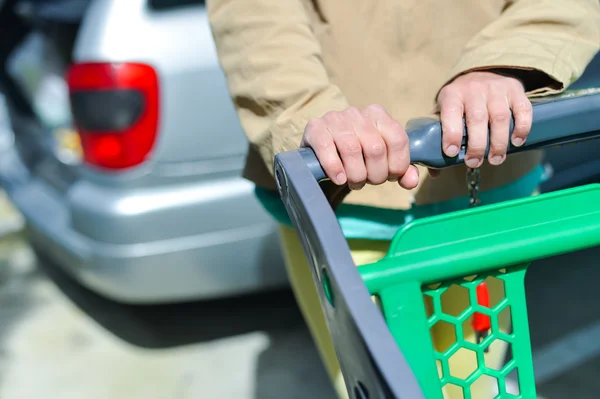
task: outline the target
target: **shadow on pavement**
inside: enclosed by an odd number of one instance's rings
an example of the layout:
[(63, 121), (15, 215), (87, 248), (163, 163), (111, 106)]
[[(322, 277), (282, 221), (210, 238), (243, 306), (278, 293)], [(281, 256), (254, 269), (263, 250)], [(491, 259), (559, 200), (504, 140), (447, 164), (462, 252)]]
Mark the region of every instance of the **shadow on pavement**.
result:
[(271, 342), (268, 348), (259, 356), (257, 364), (255, 399), (330, 399), (336, 396), (326, 371), (313, 344), (309, 334), (305, 328), (290, 332), (273, 331), (269, 332)]
[[(3, 371), (12, 356), (6, 341), (11, 334), (15, 326), (22, 320), (23, 316), (34, 310), (41, 304), (40, 299), (31, 294), (30, 286), (42, 278), (35, 268), (23, 267), (15, 267), (15, 263), (24, 263), (15, 261), (14, 254), (18, 252), (23, 253), (21, 238), (18, 234), (12, 234), (1, 237), (0, 242), (0, 354), (0, 371)], [(0, 384), (4, 382), (5, 374), (0, 372)]]
[(258, 356), (255, 373), (256, 383), (253, 399), (281, 399), (284, 392), (287, 399), (305, 398), (318, 399), (329, 399), (334, 397), (334, 392), (290, 290), (282, 290), (215, 301), (193, 302), (168, 305), (126, 305), (109, 300), (81, 286), (63, 271), (38, 254), (38, 266), (59, 288), (70, 300), (97, 323), (118, 337), (134, 345), (151, 349), (160, 349), (210, 341), (258, 331), (266, 333), (270, 345)]
[(39, 267), (61, 290), (69, 299), (97, 323), (113, 334), (127, 342), (140, 347), (153, 349), (166, 348), (210, 341), (257, 331), (263, 331), (298, 328), (304, 323), (292, 293), (286, 289), (219, 300), (203, 301), (161, 305), (132, 305), (116, 302), (99, 295), (80, 285), (66, 273), (38, 252)]
[[(284, 290), (217, 301), (195, 302), (172, 305), (140, 306), (116, 303), (85, 289), (50, 263), (41, 261), (39, 266), (71, 300), (99, 324), (125, 341), (146, 348), (165, 348), (210, 341), (257, 331), (265, 331), (271, 344), (257, 358), (255, 399), (280, 399), (283, 391), (289, 399), (309, 397), (316, 399), (335, 397), (325, 371), (316, 352), (291, 292)], [(600, 280), (600, 247), (567, 255), (559, 256), (535, 262), (529, 269), (526, 280), (529, 320), (534, 354), (575, 331), (600, 321), (600, 292), (597, 287)], [(570, 398), (575, 397), (579, 399), (596, 398), (600, 388), (600, 358), (598, 356), (574, 368), (564, 370), (562, 374), (538, 387), (538, 393), (548, 399)]]

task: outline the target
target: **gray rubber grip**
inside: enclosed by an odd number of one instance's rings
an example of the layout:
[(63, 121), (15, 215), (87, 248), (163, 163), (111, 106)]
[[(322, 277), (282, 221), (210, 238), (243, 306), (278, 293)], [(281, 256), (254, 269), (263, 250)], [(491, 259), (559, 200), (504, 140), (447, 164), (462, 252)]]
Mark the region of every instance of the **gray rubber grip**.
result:
[[(540, 100), (533, 104), (533, 120), (531, 129), (525, 144), (519, 148), (510, 143), (507, 152), (509, 154), (566, 144), (600, 137), (600, 93), (573, 97), (561, 96)], [(468, 132), (465, 124), (461, 149), (457, 157), (449, 157), (444, 154), (442, 146), (442, 129), (441, 124), (438, 120), (431, 118), (417, 118), (409, 121), (406, 128), (409, 138), (411, 163), (437, 169), (453, 166), (464, 163), (464, 159), (468, 145)], [(300, 149), (301, 155), (317, 180), (325, 180), (326, 176), (312, 150), (308, 149)], [(512, 135), (514, 121), (511, 120), (510, 134)], [(484, 154), (488, 155), (489, 147)]]

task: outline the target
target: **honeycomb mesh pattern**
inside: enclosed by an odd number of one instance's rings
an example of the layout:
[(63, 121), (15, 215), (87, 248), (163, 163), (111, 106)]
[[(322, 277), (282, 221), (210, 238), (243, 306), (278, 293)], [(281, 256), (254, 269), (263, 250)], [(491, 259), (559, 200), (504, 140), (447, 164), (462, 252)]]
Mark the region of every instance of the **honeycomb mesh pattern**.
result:
[[(526, 356), (531, 358), (531, 352), (525, 353), (522, 348), (530, 348), (528, 330), (526, 336), (518, 336), (513, 332), (500, 331), (499, 317), (507, 317), (513, 324), (516, 317), (524, 317), (527, 323), (526, 304), (521, 301), (511, 301), (509, 293), (513, 284), (523, 284), (522, 280), (503, 269), (495, 272), (462, 278), (432, 285), (423, 286), (424, 297), (431, 300), (432, 308), (427, 314), (430, 331), (446, 323), (446, 330), (452, 327), (455, 337), (454, 342), (444, 348), (434, 348), (434, 354), (438, 367), (441, 386), (454, 391), (462, 391), (464, 399), (481, 399), (473, 396), (472, 389), (477, 382), (495, 382), (499, 392), (495, 399), (524, 398), (523, 392), (532, 389), (523, 389), (535, 383), (522, 375), (519, 380), (518, 370)], [(491, 332), (478, 343), (472, 339), (466, 340), (464, 330), (469, 329), (471, 321), (475, 312), (491, 316)], [(512, 359), (498, 370), (486, 365), (486, 348), (492, 348), (498, 344), (512, 346)], [(501, 298), (492, 298), (489, 308), (481, 306), (477, 303), (476, 287), (484, 281), (488, 284), (502, 285), (503, 294)], [(468, 371), (469, 375), (457, 375), (452, 368), (452, 357), (462, 351), (461, 357), (469, 354), (476, 359), (477, 368)], [(454, 295), (461, 295), (465, 298), (459, 302), (467, 304), (465, 309), (444, 309), (442, 297), (450, 292)], [(516, 392), (507, 393), (506, 382), (509, 376), (520, 389), (520, 393)], [(523, 345), (519, 345), (520, 351), (515, 351), (515, 344), (524, 339), (528, 341)], [(508, 316), (501, 316), (505, 311)]]

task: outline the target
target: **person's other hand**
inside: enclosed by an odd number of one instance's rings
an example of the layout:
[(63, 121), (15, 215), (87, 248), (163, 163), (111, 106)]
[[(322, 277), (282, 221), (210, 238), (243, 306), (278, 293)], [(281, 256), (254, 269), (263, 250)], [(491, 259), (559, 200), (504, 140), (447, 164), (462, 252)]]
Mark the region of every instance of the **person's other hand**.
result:
[(313, 119), (307, 124), (302, 141), (301, 146), (311, 147), (314, 151), (328, 177), (337, 185), (348, 184), (351, 189), (359, 190), (367, 183), (376, 185), (389, 181), (398, 181), (401, 186), (407, 189), (411, 189), (417, 186), (419, 179), (417, 167), (410, 165), (409, 143), (407, 134), (401, 124), (393, 119), (381, 105), (371, 105), (363, 109), (351, 107), (343, 111), (332, 111), (319, 118)]
[(491, 165), (499, 165), (504, 162), (509, 142), (509, 133), (511, 118), (511, 111), (514, 118), (514, 129), (511, 141), (513, 145), (520, 146), (524, 143), (530, 130), (532, 122), (532, 105), (525, 93), (524, 87), (520, 81), (514, 78), (488, 72), (472, 72), (459, 77), (443, 88), (440, 92), (437, 99), (437, 108), (440, 113), (443, 134), (442, 143), (444, 153), (448, 156), (453, 157), (457, 155), (461, 146), (463, 131), (463, 115), (466, 120), (468, 134), (467, 152), (465, 156), (465, 162), (468, 167), (475, 168), (480, 167), (484, 161), (485, 151), (488, 144), (488, 125), (490, 130), (489, 134), (490, 148), (488, 160)]

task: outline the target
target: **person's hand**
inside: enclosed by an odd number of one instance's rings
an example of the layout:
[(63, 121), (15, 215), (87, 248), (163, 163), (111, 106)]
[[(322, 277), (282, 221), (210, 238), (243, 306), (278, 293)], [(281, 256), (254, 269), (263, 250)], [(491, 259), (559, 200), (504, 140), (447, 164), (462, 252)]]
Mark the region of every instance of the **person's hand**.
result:
[(417, 186), (419, 179), (417, 167), (410, 165), (409, 140), (403, 126), (391, 117), (381, 105), (371, 105), (362, 110), (352, 107), (340, 112), (332, 111), (319, 118), (313, 119), (307, 124), (302, 141), (301, 146), (311, 147), (314, 151), (328, 177), (337, 185), (348, 184), (351, 189), (360, 189), (367, 183), (376, 185), (389, 181), (398, 181), (401, 186), (407, 189), (411, 189)]
[(488, 160), (491, 165), (499, 165), (504, 162), (509, 142), (509, 130), (511, 118), (511, 111), (514, 118), (514, 129), (511, 141), (513, 145), (520, 146), (524, 143), (530, 130), (532, 122), (532, 105), (526, 95), (522, 83), (517, 79), (489, 72), (472, 72), (459, 77), (443, 88), (440, 92), (437, 99), (437, 107), (440, 114), (443, 134), (442, 143), (444, 153), (448, 156), (453, 157), (457, 155), (461, 146), (463, 131), (463, 115), (466, 120), (468, 135), (467, 152), (465, 156), (465, 162), (468, 167), (475, 168), (480, 167), (484, 160), (485, 151), (488, 144), (488, 125), (490, 130), (489, 136), (490, 148)]

